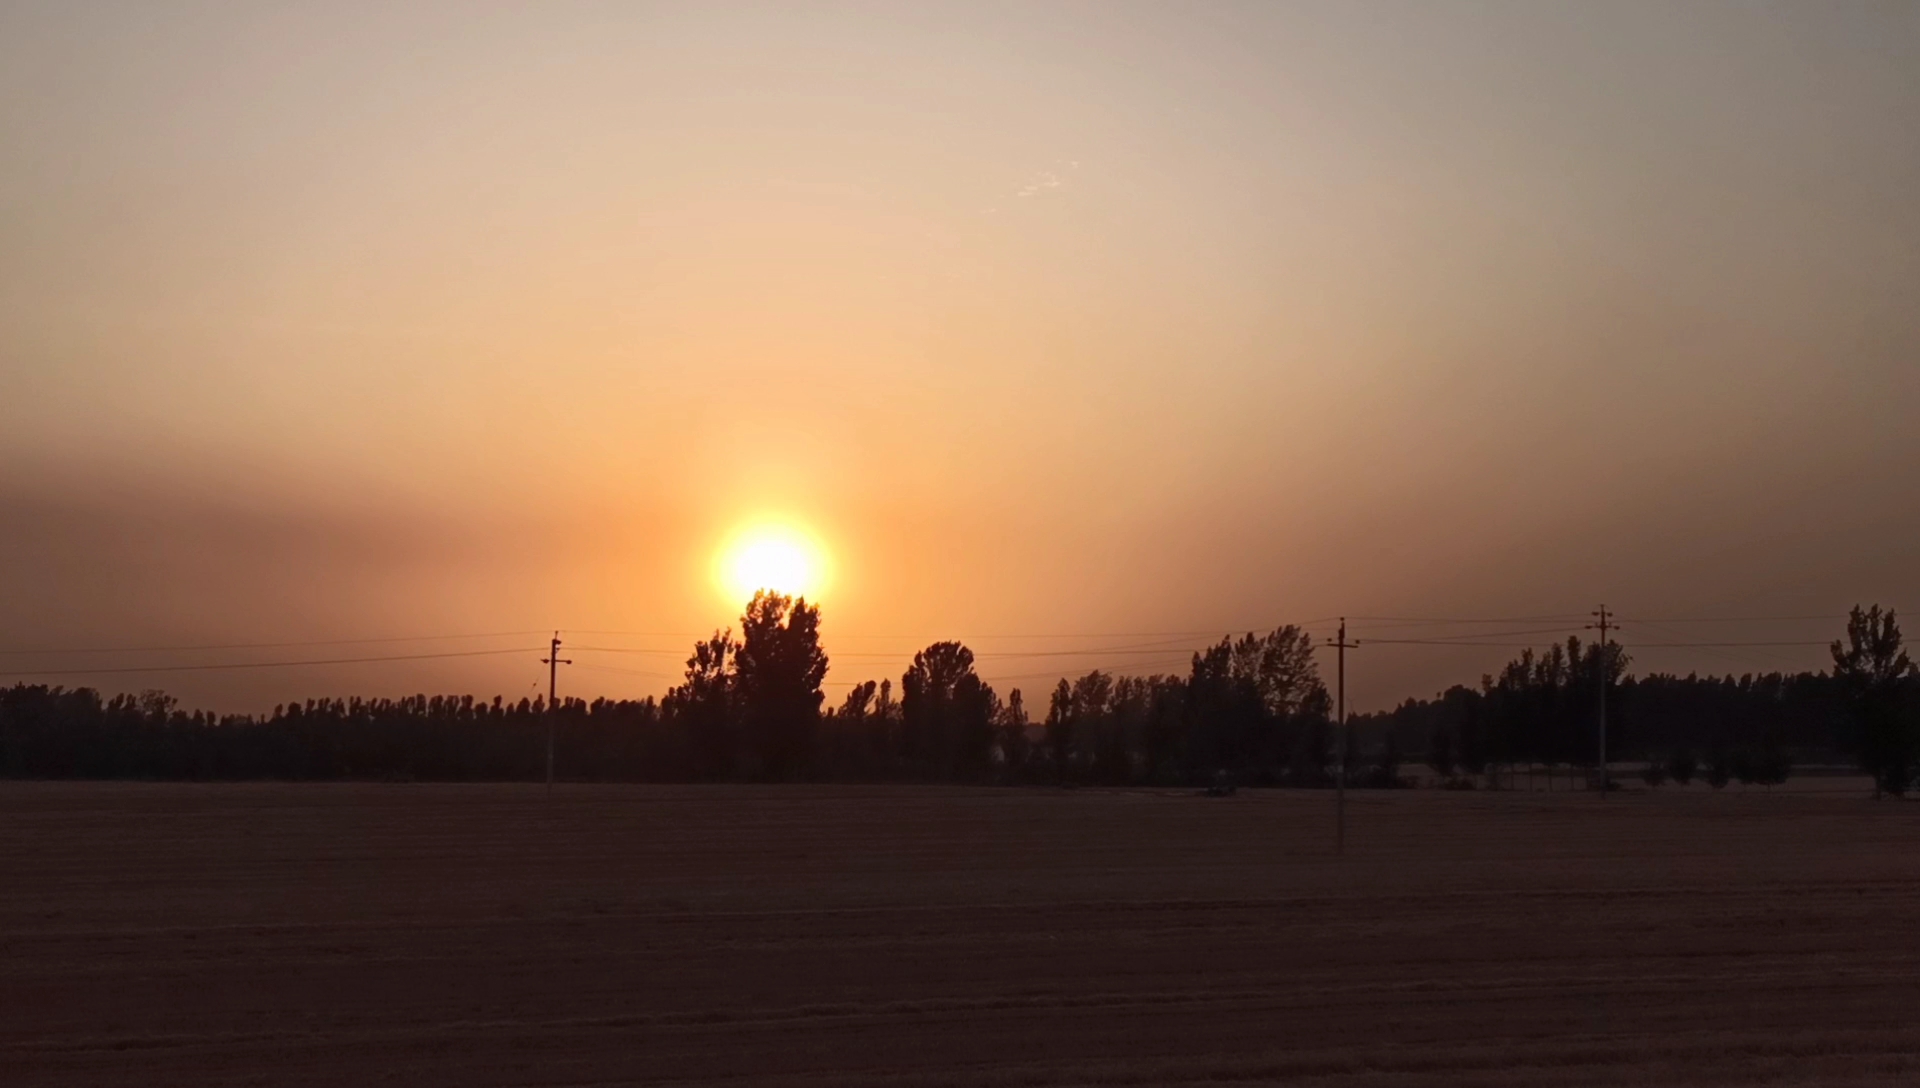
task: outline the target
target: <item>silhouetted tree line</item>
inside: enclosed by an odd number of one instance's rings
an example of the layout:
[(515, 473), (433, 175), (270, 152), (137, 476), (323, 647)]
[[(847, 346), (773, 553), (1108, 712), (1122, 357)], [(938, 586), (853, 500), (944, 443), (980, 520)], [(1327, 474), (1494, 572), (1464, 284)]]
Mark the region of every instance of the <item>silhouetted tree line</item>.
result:
[(1408, 700), (1393, 711), (1351, 718), (1356, 732), (1422, 751), (1427, 765), (1444, 780), (1501, 782), (1514, 774), (1591, 767), (1597, 758), (1598, 713), (1603, 689), (1608, 713), (1609, 761), (1644, 762), (1649, 785), (1701, 778), (1717, 788), (1732, 780), (1770, 785), (1785, 780), (1795, 763), (1853, 763), (1874, 777), (1878, 791), (1900, 794), (1914, 787), (1920, 768), (1920, 678), (1904, 650), (1895, 612), (1877, 607), (1852, 610), (1845, 639), (1833, 643), (1831, 671), (1717, 677), (1660, 673), (1628, 676), (1629, 654), (1615, 643), (1602, 648), (1574, 637), (1541, 653), (1529, 650), (1475, 687), (1455, 686), (1429, 700)]
[[(162, 693), (104, 698), (96, 691), (21, 684), (0, 691), (0, 777), (71, 778), (509, 781), (543, 776), (548, 728), (557, 735), (557, 774), (572, 781), (911, 781), (1201, 785), (1225, 779), (1248, 785), (1325, 786), (1334, 780), (1335, 732), (1311, 637), (1295, 625), (1223, 640), (1194, 654), (1187, 675), (1116, 676), (1099, 670), (1057, 681), (1037, 722), (1017, 687), (1003, 697), (976, 672), (973, 652), (959, 642), (937, 642), (917, 653), (900, 680), (858, 683), (837, 707), (826, 707), (822, 686), (828, 669), (817, 606), (763, 592), (749, 603), (739, 625), (695, 644), (682, 681), (659, 700), (491, 700), (447, 696), (303, 701), (257, 716), (187, 712)], [(1498, 785), (1543, 767), (1592, 765), (1598, 699), (1607, 696), (1613, 757), (1647, 763), (1646, 780), (1779, 781), (1793, 762), (1855, 757), (1885, 792), (1904, 793), (1920, 771), (1920, 685), (1891, 611), (1855, 609), (1829, 672), (1732, 677), (1628, 676), (1628, 654), (1575, 640), (1523, 654), (1475, 688), (1461, 687), (1354, 720), (1346, 777), (1354, 785), (1401, 786), (1403, 761), (1418, 756), (1444, 781)]]

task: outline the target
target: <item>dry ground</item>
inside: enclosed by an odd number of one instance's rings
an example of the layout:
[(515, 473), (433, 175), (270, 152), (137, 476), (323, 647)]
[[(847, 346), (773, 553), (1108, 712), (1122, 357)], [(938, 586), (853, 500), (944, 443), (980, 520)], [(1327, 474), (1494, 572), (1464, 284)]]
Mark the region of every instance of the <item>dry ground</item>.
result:
[(1920, 805), (1871, 802), (1858, 793), (1664, 792), (1656, 795), (1392, 793), (1354, 796), (1349, 857), (1329, 857), (1329, 794), (1276, 791), (1215, 800), (1161, 793), (888, 787), (668, 788), (491, 786), (165, 785), (0, 783), (0, 1078), (6, 1085), (230, 1084), (587, 1085), (633, 1083), (1002, 1085), (1268, 1083), (1351, 1085), (1920, 1084)]

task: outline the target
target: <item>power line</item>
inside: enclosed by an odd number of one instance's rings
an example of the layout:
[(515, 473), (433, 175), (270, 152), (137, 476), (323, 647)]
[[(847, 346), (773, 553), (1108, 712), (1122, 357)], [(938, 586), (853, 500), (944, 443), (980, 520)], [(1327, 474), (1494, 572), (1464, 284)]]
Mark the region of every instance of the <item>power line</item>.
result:
[(1393, 639), (1367, 638), (1368, 646), (1390, 645), (1405, 646), (1471, 647), (1518, 649), (1532, 648), (1532, 642), (1509, 642), (1467, 641), (1463, 639)]
[[(1165, 643), (1066, 650), (1034, 650), (972, 651), (974, 659), (997, 658), (1028, 658), (1039, 657), (1150, 654), (1173, 652), (1167, 648), (1174, 640)], [(575, 646), (576, 651), (647, 655), (684, 655), (686, 651), (677, 649), (629, 647)], [(909, 658), (921, 651), (917, 650), (889, 651), (836, 651), (830, 655), (836, 659), (892, 659)], [(1186, 653), (1188, 647), (1182, 646), (1177, 652)]]
[(1380, 617), (1350, 617), (1356, 629), (1366, 628), (1370, 629), (1397, 626), (1431, 626), (1518, 623), (1535, 623), (1560, 622), (1575, 624), (1582, 622), (1583, 617), (1573, 614), (1548, 615), (1486, 618), (1438, 618)]
[(1813, 621), (1844, 622), (1848, 617), (1844, 614), (1829, 613), (1816, 615), (1724, 617), (1654, 617), (1650, 618), (1628, 617), (1621, 622), (1640, 624), (1651, 623), (1661, 624), (1694, 623), (1706, 624), (1721, 623), (1809, 622)]
[(516, 637), (542, 633), (536, 630), (469, 634), (290, 641), (158, 646), (76, 648), (52, 649), (18, 648), (0, 649), (0, 655), (39, 655), (43, 656), (128, 653), (192, 652), (218, 650), (278, 648), (436, 641), (505, 637)]
[(1678, 642), (1633, 642), (1633, 648), (1696, 648), (1719, 647), (1829, 647), (1834, 640), (1816, 640), (1814, 641), (1743, 641), (1716, 642), (1702, 641)]
[[(976, 660), (1013, 658), (1017, 659), (1059, 657), (1081, 657), (1111, 655), (1163, 655), (1171, 653), (1184, 654), (1197, 647), (1164, 647), (1100, 647), (1085, 649), (1038, 651), (974, 651), (973, 656)], [(919, 651), (908, 651), (899, 653), (852, 652), (843, 651), (832, 655), (836, 658), (895, 659), (914, 656)]]
[(1406, 641), (1441, 643), (1478, 639), (1483, 640), (1490, 639), (1554, 634), (1573, 634), (1577, 626), (1570, 624), (1557, 627), (1511, 631), (1477, 632), (1455, 635), (1435, 635), (1430, 638)]
[[(1057, 669), (1011, 675), (999, 674), (993, 678), (1003, 683), (1012, 681), (1055, 678), (1066, 679)], [(1169, 659), (1164, 664), (1171, 665), (1178, 664), (1188, 656), (1185, 652), (1173, 651), (1168, 654)], [(1117, 672), (1122, 667), (1103, 662), (1088, 671)]]
[[(538, 629), (471, 633), (326, 639), (91, 647), (35, 648), (0, 648), (0, 655), (41, 656), (92, 654), (191, 652), (219, 650), (285, 648), (338, 645), (364, 645), (524, 636), (545, 633)], [(986, 639), (1142, 638), (1165, 639), (1205, 637), (1266, 629), (1261, 624), (1168, 631), (957, 634), (945, 637), (960, 641)], [(1585, 621), (1583, 615), (1546, 615), (1467, 618), (1376, 616), (1348, 617), (1355, 631), (1401, 626), (1471, 625), (1565, 621), (1570, 627)], [(1845, 613), (1758, 616), (1625, 618), (1623, 622), (1634, 624), (1708, 624), (1845, 621)], [(662, 638), (708, 638), (713, 632), (674, 632), (601, 629), (565, 629), (573, 633)], [(835, 632), (835, 639), (922, 639), (927, 635)], [(677, 653), (681, 651), (633, 648), (592, 647), (601, 651)], [(1458, 638), (1493, 637), (1534, 632), (1468, 632)], [(1325, 617), (1292, 625), (1303, 628), (1333, 622), (1339, 617)], [(1703, 643), (1697, 645), (1762, 645), (1758, 643)], [(985, 651), (989, 653), (1014, 654), (1022, 651)], [(1784, 641), (1778, 645), (1803, 645)]]
[[(976, 650), (976, 660), (1013, 662), (1029, 659), (1064, 658), (1102, 658), (1096, 668), (1113, 671), (1164, 661), (1168, 665), (1213, 643), (1221, 627), (1183, 631), (1080, 633), (1009, 633), (954, 636), (958, 639), (1100, 639), (1149, 638), (1163, 641), (1073, 648)], [(528, 652), (517, 648), (374, 655), (275, 661), (0, 669), (0, 674), (45, 677), (291, 668), (476, 657)], [(533, 633), (526, 630), (435, 635), (49, 649), (18, 648), (0, 649), (0, 656), (35, 656), (202, 652), (220, 650), (366, 645), (513, 637)], [(1369, 645), (1520, 649), (1528, 644), (1503, 640), (1539, 635), (1571, 633), (1568, 627), (1433, 634), (1426, 637), (1366, 638)], [(1495, 617), (1354, 616), (1356, 631), (1455, 625), (1472, 626), (1575, 620), (1572, 616), (1540, 615)], [(1634, 650), (1825, 648), (1831, 640), (1717, 640), (1684, 638), (1632, 643)], [(1734, 624), (1835, 621), (1845, 617), (1831, 613), (1776, 616), (1678, 617), (1633, 622), (1656, 628), (1661, 624)], [(845, 650), (832, 655), (838, 661), (909, 659), (914, 651)], [(596, 653), (683, 656), (686, 650), (584, 645), (574, 649)], [(684, 632), (595, 631), (591, 633), (652, 637), (708, 637)], [(589, 664), (593, 668), (664, 679), (674, 675)], [(922, 636), (839, 634), (837, 639), (917, 639)], [(1000, 676), (1002, 682), (1056, 675), (1049, 671)], [(1180, 639), (1207, 639), (1205, 644), (1170, 645)], [(1289, 625), (1304, 629), (1325, 621)]]
[[(1721, 648), (1702, 648), (1703, 652), (1717, 659), (1742, 665), (1750, 665), (1753, 656), (1758, 656), (1770, 662), (1791, 666), (1792, 662), (1783, 654), (1768, 649), (1750, 650), (1745, 654)], [(1685, 640), (1690, 637), (1674, 627), (1653, 621), (1640, 621), (1635, 627), (1652, 630), (1666, 640)], [(1657, 648), (1661, 643), (1648, 644)]]
[(433, 653), (287, 661), (203, 663), (199, 664), (102, 667), (71, 669), (43, 669), (5, 670), (10, 675), (33, 676), (60, 676), (128, 673), (233, 670), (353, 664), (504, 655), (530, 652), (540, 648), (516, 647), (505, 649), (443, 652)]
[[(1269, 624), (1224, 625), (1184, 630), (1150, 631), (986, 633), (861, 633), (834, 631), (830, 636), (835, 640), (859, 640), (890, 639), (912, 641), (922, 648), (931, 642), (1006, 639), (1100, 639), (1141, 638), (1156, 639), (1233, 637), (1236, 632), (1251, 633), (1273, 629)], [(674, 632), (563, 628), (565, 632), (580, 635), (607, 635), (638, 638), (681, 638), (708, 639), (723, 629), (718, 627), (705, 632)], [(1473, 621), (1438, 621), (1443, 622), (1539, 622), (1563, 618), (1576, 622), (1577, 617), (1520, 617)], [(1322, 617), (1280, 626), (1305, 628), (1333, 622), (1339, 617)]]
[[(1258, 630), (1259, 624), (1249, 628), (1232, 626), (1181, 631), (1019, 633), (953, 633), (949, 634), (869, 633), (834, 632), (833, 637), (839, 639), (893, 639), (917, 641), (924, 639), (956, 641), (994, 639), (1122, 638), (1202, 637), (1242, 630)], [(570, 633), (645, 638), (708, 638), (723, 628), (705, 632), (650, 632), (611, 630), (591, 630), (562, 628)]]
[[(976, 651), (976, 660), (997, 660), (1048, 657), (1131, 657), (1157, 659), (1163, 664), (1172, 665), (1204, 647), (1188, 646), (1175, 648), (1098, 647), (1086, 649), (1035, 651)], [(1528, 648), (1528, 643), (1488, 640), (1538, 634), (1574, 634), (1576, 629), (1571, 624), (1566, 627), (1534, 629), (1424, 638), (1367, 638), (1367, 645), (1419, 646), (1516, 649)], [(834, 660), (900, 660), (911, 656), (910, 652), (892, 653), (841, 651), (831, 655)], [(1058, 670), (994, 675), (995, 681), (1004, 682), (1061, 677)], [(1100, 671), (1116, 671), (1146, 663), (1103, 660), (1091, 667)], [(577, 649), (622, 653), (677, 653), (681, 651), (661, 651), (606, 647), (577, 647)], [(829, 681), (830, 686), (848, 686), (858, 681)], [(1503, 622), (1513, 622), (1518, 617), (1509, 617)]]
[(595, 671), (663, 679), (679, 679), (678, 674), (667, 673), (618, 667), (589, 662), (576, 662), (577, 667)]

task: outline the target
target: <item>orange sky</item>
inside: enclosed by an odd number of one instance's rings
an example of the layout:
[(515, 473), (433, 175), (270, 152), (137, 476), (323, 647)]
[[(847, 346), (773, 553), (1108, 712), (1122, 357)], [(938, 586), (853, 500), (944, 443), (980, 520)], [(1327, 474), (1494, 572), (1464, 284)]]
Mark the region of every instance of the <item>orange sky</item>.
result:
[[(1814, 642), (1856, 601), (1916, 602), (1920, 371), (1920, 10), (1910, 5), (1610, 4), (444, 4), (8, 4), (0, 31), (0, 648), (68, 650), (500, 634), (493, 638), (114, 655), (7, 655), (0, 670), (314, 659), (533, 646), (555, 626), (583, 650), (565, 683), (577, 693), (657, 694), (693, 638), (738, 614), (710, 577), (716, 550), (745, 524), (786, 520), (817, 536), (836, 569), (823, 603), (835, 685), (899, 672), (903, 654), (935, 637), (968, 637), (1003, 688), (1093, 666), (1178, 669), (1198, 634), (1336, 617), (1554, 618), (1480, 630), (1570, 629), (1602, 600), (1632, 619), (1831, 615), (1754, 625), (1628, 627), (1640, 667), (1743, 671), (1820, 664), (1818, 647), (1654, 648), (1658, 641)], [(545, 678), (534, 653), (285, 669), (49, 676), (239, 708), (325, 693), (529, 692)], [(1509, 648), (1378, 646), (1352, 674), (1359, 705), (1378, 706), (1495, 668)]]

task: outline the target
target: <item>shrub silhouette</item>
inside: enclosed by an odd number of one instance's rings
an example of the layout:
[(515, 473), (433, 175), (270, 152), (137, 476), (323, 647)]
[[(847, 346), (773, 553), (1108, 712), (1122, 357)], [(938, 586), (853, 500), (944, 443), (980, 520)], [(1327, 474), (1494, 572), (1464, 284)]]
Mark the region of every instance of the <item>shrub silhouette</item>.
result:
[(1706, 775), (1706, 780), (1713, 789), (1718, 790), (1723, 788), (1731, 781), (1733, 774), (1731, 762), (1726, 753), (1717, 751), (1709, 758)]
[(1698, 769), (1698, 761), (1692, 751), (1684, 749), (1668, 757), (1666, 769), (1668, 776), (1676, 783), (1684, 787), (1692, 781)]

